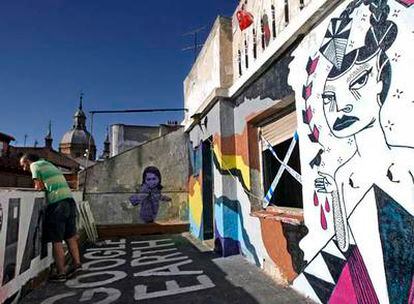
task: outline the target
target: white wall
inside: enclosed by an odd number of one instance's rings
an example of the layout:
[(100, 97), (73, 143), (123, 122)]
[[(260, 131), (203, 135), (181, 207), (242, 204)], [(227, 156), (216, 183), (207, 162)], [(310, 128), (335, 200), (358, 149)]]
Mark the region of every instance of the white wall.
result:
[(230, 23), (228, 19), (222, 17), (218, 17), (215, 22), (212, 29), (191, 70), (184, 82), (184, 90), (185, 108), (189, 109), (186, 113), (185, 121), (187, 121), (214, 92), (216, 89), (229, 87), (231, 84), (233, 69), (232, 71), (231, 52), (231, 34)]
[[(412, 30), (414, 25), (414, 13), (411, 1), (370, 1), (371, 6), (360, 3), (355, 8), (355, 2), (345, 1), (308, 34), (293, 54), (295, 58), (291, 63), (289, 82), (295, 91), (300, 143), (305, 223), (310, 233), (301, 241), (301, 247), (309, 264), (294, 283), (295, 288), (319, 302), (340, 303), (368, 302), (373, 303), (407, 303), (412, 293), (412, 280), (414, 273), (414, 255), (412, 251), (414, 224), (414, 149), (413, 125), (414, 105), (414, 90), (410, 81), (412, 77), (414, 38)], [(360, 287), (369, 297), (361, 300)], [(355, 52), (368, 55), (354, 57)], [(322, 285), (331, 287), (321, 292)], [(350, 12), (349, 19), (344, 17), (346, 11)], [(339, 67), (338, 73), (333, 73), (335, 66)], [(386, 98), (379, 98), (382, 92)], [(334, 273), (342, 274), (338, 278)], [(362, 285), (356, 286), (357, 280)]]

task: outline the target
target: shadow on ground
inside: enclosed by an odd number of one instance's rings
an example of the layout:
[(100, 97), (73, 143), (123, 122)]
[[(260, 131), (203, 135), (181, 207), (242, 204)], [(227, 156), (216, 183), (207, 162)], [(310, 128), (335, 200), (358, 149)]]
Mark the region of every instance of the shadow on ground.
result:
[(238, 256), (226, 258), (221, 258), (212, 252), (201, 251), (181, 235), (130, 237), (124, 240), (114, 239), (110, 242), (102, 242), (86, 249), (83, 255), (84, 270), (75, 277), (65, 283), (48, 283), (27, 295), (20, 303), (64, 304), (75, 303), (89, 304), (94, 303), (104, 304), (115, 303), (137, 303), (150, 304), (172, 303), (176, 304), (221, 303), (225, 304), (238, 303), (248, 304), (263, 303), (280, 303), (287, 304), (310, 303), (290, 289), (278, 286), (257, 267), (249, 263), (242, 257)]

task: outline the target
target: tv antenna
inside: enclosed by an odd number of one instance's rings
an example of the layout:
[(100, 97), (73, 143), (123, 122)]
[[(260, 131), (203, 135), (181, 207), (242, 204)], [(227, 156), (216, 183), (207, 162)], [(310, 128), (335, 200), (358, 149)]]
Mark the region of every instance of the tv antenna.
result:
[(206, 28), (206, 26), (202, 26), (204, 27), (201, 27), (183, 34), (182, 36), (193, 36), (194, 40), (194, 42), (193, 46), (186, 47), (182, 49), (182, 51), (193, 50), (194, 50), (194, 62), (196, 61), (198, 52), (198, 49), (203, 46), (203, 44), (199, 44), (198, 41), (198, 33), (202, 31)]

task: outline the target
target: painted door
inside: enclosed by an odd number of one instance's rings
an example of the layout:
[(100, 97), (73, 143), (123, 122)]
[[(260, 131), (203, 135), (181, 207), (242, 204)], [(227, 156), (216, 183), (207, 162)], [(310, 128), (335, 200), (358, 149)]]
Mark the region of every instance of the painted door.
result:
[(211, 139), (205, 140), (202, 145), (202, 179), (203, 183), (202, 187), (203, 191), (203, 239), (206, 240), (214, 238), (214, 226), (213, 203), (213, 181), (212, 158), (211, 143)]

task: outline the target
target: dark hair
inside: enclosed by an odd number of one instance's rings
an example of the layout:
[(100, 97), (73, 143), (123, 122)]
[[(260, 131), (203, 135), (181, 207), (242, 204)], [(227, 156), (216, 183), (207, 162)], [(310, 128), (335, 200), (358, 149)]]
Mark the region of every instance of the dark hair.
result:
[[(362, 4), (369, 5), (371, 13), (370, 21), (371, 26), (366, 34), (364, 46), (344, 55), (339, 66), (334, 65), (329, 74), (328, 79), (336, 78), (345, 72), (356, 63), (361, 63), (366, 61), (378, 53), (379, 57), (380, 73), (379, 78), (383, 83), (383, 88), (380, 94), (380, 102), (383, 104), (387, 96), (390, 86), (392, 70), (390, 62), (386, 52), (394, 42), (398, 33), (398, 29), (395, 23), (387, 19), (390, 10), (386, 0), (354, 0), (345, 10), (339, 18), (334, 18), (330, 21), (340, 25), (336, 28), (344, 29), (351, 21), (350, 15), (354, 10)], [(321, 48), (322, 51), (326, 50)]]
[(159, 185), (158, 183), (157, 187), (160, 191), (163, 188), (161, 184), (161, 174), (159, 170), (159, 169), (154, 166), (149, 166), (144, 169), (142, 177), (142, 184), (146, 183), (145, 182), (146, 177), (147, 173), (151, 173), (157, 176), (159, 180)]
[(40, 159), (38, 155), (29, 153), (25, 153), (21, 158), (21, 159), (25, 159), (31, 162), (35, 162), (39, 160)]

